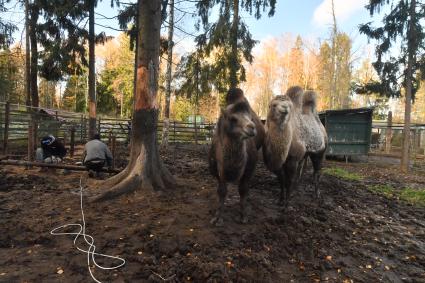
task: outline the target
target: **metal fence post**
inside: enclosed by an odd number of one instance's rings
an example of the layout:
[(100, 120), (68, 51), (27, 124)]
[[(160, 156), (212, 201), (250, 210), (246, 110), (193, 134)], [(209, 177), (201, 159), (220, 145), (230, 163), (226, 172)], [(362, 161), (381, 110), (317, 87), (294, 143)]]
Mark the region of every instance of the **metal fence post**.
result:
[(173, 142), (175, 145), (176, 141), (176, 123), (174, 119), (173, 124)]
[(81, 113), (80, 118), (80, 143), (84, 142), (83, 141), (83, 127), (84, 119), (83, 121), (83, 116)]
[(72, 157), (74, 156), (75, 144), (75, 128), (73, 127), (71, 128), (70, 145), (70, 156)]
[(100, 136), (101, 133), (101, 119), (99, 116), (98, 122), (97, 131)]
[(111, 147), (113, 160), (112, 161), (112, 169), (116, 168), (115, 167), (116, 153), (116, 139), (115, 135), (112, 135), (112, 145)]
[(388, 114), (387, 126), (386, 130), (385, 147), (385, 151), (388, 155), (391, 151), (391, 147), (392, 131), (392, 111), (389, 111)]
[(198, 142), (198, 137), (197, 122), (197, 116), (195, 115), (194, 123), (195, 131), (195, 143), (197, 146)]
[(58, 115), (58, 111), (55, 111), (55, 117), (57, 122), (56, 125), (56, 137), (59, 137), (59, 122)]
[(10, 104), (8, 101), (5, 106), (5, 116), (3, 140), (3, 154), (6, 155), (7, 153), (8, 144), (8, 140), (10, 117)]

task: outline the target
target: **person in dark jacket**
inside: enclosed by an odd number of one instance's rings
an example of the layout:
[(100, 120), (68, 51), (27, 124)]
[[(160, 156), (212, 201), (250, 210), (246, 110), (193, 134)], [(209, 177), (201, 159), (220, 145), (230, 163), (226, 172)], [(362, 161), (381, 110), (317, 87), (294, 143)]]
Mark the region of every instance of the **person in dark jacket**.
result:
[(63, 161), (63, 159), (66, 155), (67, 151), (63, 144), (52, 135), (48, 135), (44, 137), (40, 140), (41, 147), (37, 149), (36, 154), (36, 160), (40, 162), (52, 163), (57, 162)]
[(111, 153), (107, 145), (100, 140), (100, 134), (95, 134), (91, 140), (85, 144), (83, 159), (83, 163), (86, 167), (89, 172), (89, 175), (92, 175), (92, 171), (96, 172), (96, 175), (99, 176), (99, 173), (104, 166), (106, 165), (111, 168), (113, 158)]

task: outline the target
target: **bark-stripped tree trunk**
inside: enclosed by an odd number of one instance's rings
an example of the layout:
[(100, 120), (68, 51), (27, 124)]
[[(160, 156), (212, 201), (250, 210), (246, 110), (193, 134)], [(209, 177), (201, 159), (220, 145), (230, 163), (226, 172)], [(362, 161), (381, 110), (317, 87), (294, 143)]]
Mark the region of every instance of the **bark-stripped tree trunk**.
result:
[(165, 101), (164, 122), (162, 140), (162, 146), (167, 149), (168, 146), (168, 141), (170, 121), (170, 104), (171, 90), (172, 70), (172, 66), (173, 44), (174, 20), (174, 0), (169, 0), (169, 16), (168, 47), (167, 69), (166, 78), (166, 90)]
[(134, 101), (134, 111), (132, 121), (131, 148), (129, 164), (122, 172), (106, 181), (103, 185), (105, 190), (91, 200), (95, 201), (106, 200), (137, 189), (158, 190), (164, 189), (175, 184), (174, 178), (165, 167), (160, 158), (158, 151), (157, 136), (156, 137), (158, 114), (157, 98), (159, 67), (159, 52), (161, 17), (161, 0), (139, 0), (138, 7), (139, 15), (138, 22), (139, 26), (138, 39), (137, 76), (136, 91)]
[(410, 9), (410, 18), (407, 37), (408, 37), (408, 58), (406, 74), (406, 84), (405, 107), (404, 123), (403, 136), (403, 142), (401, 164), (401, 172), (408, 172), (409, 168), (409, 159), (410, 137), (411, 100), (412, 96), (413, 65), (415, 61), (415, 47), (416, 41), (415, 36), (416, 32), (415, 29), (416, 7), (416, 0), (411, 0)]
[(89, 76), (88, 81), (89, 87), (88, 85), (89, 99), (89, 139), (97, 132), (96, 125), (96, 94), (95, 89), (96, 85), (95, 76), (95, 28), (94, 24), (95, 18), (94, 20), (95, 15), (94, 11), (95, 5), (95, 0), (89, 0)]
[(231, 37), (231, 61), (232, 63), (230, 69), (230, 88), (234, 88), (238, 86), (238, 81), (237, 74), (239, 70), (238, 49), (238, 37), (239, 15), (239, 0), (233, 0), (233, 14)]

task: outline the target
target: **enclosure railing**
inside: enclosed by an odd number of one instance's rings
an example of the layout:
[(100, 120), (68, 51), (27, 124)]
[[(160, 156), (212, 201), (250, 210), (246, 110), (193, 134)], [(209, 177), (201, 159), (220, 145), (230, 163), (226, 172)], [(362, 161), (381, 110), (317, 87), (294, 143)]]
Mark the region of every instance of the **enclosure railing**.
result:
[[(28, 137), (28, 129), (32, 120), (35, 125), (35, 139), (34, 143), (37, 147), (41, 138), (47, 134), (51, 134), (60, 139), (68, 146), (86, 142), (88, 139), (88, 117), (82, 113), (77, 113), (55, 109), (40, 108), (28, 107), (21, 105), (0, 102), (0, 152), (3, 154), (23, 154), (27, 151)], [(170, 143), (190, 143), (205, 144), (211, 141), (214, 123), (192, 123), (176, 121), (170, 121), (169, 132), (168, 139)], [(97, 126), (97, 130), (105, 139), (113, 137), (116, 141), (128, 143), (130, 138), (131, 122), (129, 119), (123, 119), (99, 116), (96, 122)], [(157, 127), (158, 131), (158, 139), (161, 143), (164, 122), (159, 120)]]
[[(39, 146), (39, 139), (48, 134), (52, 134), (62, 140), (66, 146), (72, 149), (75, 144), (82, 144), (88, 140), (88, 117), (83, 113), (78, 113), (56, 109), (37, 108), (14, 104), (0, 102), (0, 154), (24, 155), (27, 151), (28, 137), (28, 129), (32, 119), (35, 123), (35, 131), (34, 144)], [(387, 121), (373, 121), (372, 125), (371, 146), (371, 152), (375, 154), (386, 154), (399, 157), (401, 153), (404, 124)], [(215, 123), (192, 123), (177, 121), (170, 121), (169, 132), (169, 142), (173, 144), (182, 143), (188, 143), (207, 144), (211, 142), (214, 127)], [(102, 116), (97, 118), (97, 129), (104, 139), (114, 139), (115, 141), (128, 143), (131, 129), (131, 121), (127, 119), (122, 119)], [(411, 123), (411, 147), (410, 151), (413, 156), (425, 159), (425, 124)], [(164, 123), (160, 120), (157, 125), (159, 142), (161, 142)]]
[[(396, 157), (400, 157), (402, 148), (403, 141), (404, 123), (393, 123), (390, 121), (375, 120), (372, 124), (371, 147), (371, 152), (377, 154), (383, 154)], [(411, 157), (422, 159), (425, 158), (425, 124), (419, 123), (412, 123), (410, 130), (410, 151)]]

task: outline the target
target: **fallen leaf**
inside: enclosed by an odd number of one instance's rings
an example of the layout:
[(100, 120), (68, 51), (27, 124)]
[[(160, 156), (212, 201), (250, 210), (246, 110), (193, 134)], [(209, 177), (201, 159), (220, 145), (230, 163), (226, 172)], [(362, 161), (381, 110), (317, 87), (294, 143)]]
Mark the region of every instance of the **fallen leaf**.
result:
[(329, 261), (333, 260), (332, 259), (332, 256), (328, 255), (330, 256), (326, 256), (326, 260)]
[(389, 266), (385, 266), (385, 268), (387, 271), (391, 269), (390, 268)]
[(57, 274), (63, 274), (64, 271), (62, 269), (58, 269), (57, 272)]
[(3, 276), (7, 274), (3, 272), (3, 273), (0, 274), (0, 276)]
[(372, 265), (366, 265), (366, 267), (367, 269), (371, 269), (372, 267)]
[(141, 255), (144, 253), (141, 251), (139, 251), (138, 254)]

